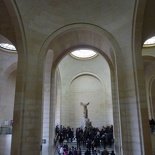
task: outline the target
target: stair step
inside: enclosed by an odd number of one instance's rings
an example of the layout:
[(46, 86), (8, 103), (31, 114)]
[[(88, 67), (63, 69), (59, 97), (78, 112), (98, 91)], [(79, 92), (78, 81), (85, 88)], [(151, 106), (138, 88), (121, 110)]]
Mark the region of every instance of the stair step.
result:
[[(68, 143), (65, 139), (64, 144), (67, 143), (68, 147), (71, 148), (72, 146), (76, 148), (77, 148), (77, 144), (76, 140), (75, 140), (71, 142), (69, 141)], [(84, 146), (82, 145), (80, 146), (81, 148), (82, 155), (84, 155), (86, 151), (87, 148)], [(114, 146), (112, 144), (112, 147), (106, 147), (106, 150), (110, 153), (114, 150)], [(101, 153), (104, 149), (103, 146), (101, 146), (97, 148), (98, 151), (99, 149)], [(91, 152), (92, 154), (92, 149)]]

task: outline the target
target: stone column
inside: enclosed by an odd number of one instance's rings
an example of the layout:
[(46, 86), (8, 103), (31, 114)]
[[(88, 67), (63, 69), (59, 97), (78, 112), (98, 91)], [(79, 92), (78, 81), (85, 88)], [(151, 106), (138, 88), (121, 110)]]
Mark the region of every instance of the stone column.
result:
[(121, 137), (121, 129), (120, 114), (119, 99), (117, 98), (119, 98), (117, 85), (116, 82), (116, 76), (114, 79), (114, 75), (115, 76), (113, 72), (111, 72), (112, 82), (112, 93), (113, 109), (113, 128), (114, 144), (114, 148), (115, 152), (119, 155), (121, 155), (122, 144)]
[(17, 69), (17, 78), (15, 96), (15, 101), (13, 123), (13, 129), (12, 142), (11, 155), (37, 155), (41, 154), (42, 146), (42, 104), (41, 100), (42, 94), (39, 94), (38, 88), (42, 89), (40, 81), (38, 84), (38, 78), (37, 74), (38, 66), (37, 58), (35, 55), (31, 54), (30, 58), (25, 55), (20, 55), (19, 57)]
[[(49, 148), (52, 148), (50, 147), (49, 146), (49, 141), (52, 139), (49, 139), (49, 126), (50, 120), (49, 122), (50, 118), (50, 95), (51, 79), (51, 70), (53, 58), (53, 51), (49, 50), (48, 50), (44, 64), (44, 75), (43, 86), (44, 84), (43, 93), (43, 139), (46, 140), (46, 143), (44, 143), (42, 149), (43, 147), (42, 153), (48, 155)], [(39, 61), (44, 61), (40, 59), (43, 57), (41, 56)]]
[(128, 53), (124, 53), (123, 58), (124, 61), (121, 62), (123, 67), (122, 71), (118, 68), (119, 97), (120, 105), (120, 114), (121, 124), (122, 146), (122, 154), (125, 155), (145, 155), (152, 154), (151, 141), (149, 126), (148, 110), (147, 108), (146, 99), (145, 84), (143, 70), (143, 64), (140, 58), (142, 57), (136, 57), (136, 63), (134, 59), (132, 56), (132, 52), (131, 52), (127, 49), (125, 50), (129, 52)]
[(56, 108), (56, 98), (57, 100), (56, 93), (56, 88), (57, 84), (56, 79), (56, 69), (52, 69), (51, 78), (51, 92), (50, 96), (51, 94), (50, 109), (50, 116), (49, 131), (49, 153), (52, 152), (56, 151), (55, 150), (54, 140), (55, 134), (55, 125), (56, 127), (55, 120), (55, 116), (56, 110), (55, 112)]

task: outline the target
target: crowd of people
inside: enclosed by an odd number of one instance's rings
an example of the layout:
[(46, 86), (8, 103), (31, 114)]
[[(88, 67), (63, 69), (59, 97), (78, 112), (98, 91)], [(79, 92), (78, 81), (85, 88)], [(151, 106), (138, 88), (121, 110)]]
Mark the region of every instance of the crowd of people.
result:
[[(114, 142), (113, 133), (113, 127), (112, 125), (108, 126), (104, 126), (100, 129), (96, 127), (93, 127), (89, 128), (85, 127), (84, 129), (81, 127), (75, 129), (75, 132), (74, 129), (68, 126), (69, 127), (65, 127), (61, 125), (60, 126), (56, 126), (55, 131), (55, 133), (59, 143), (58, 147), (58, 151), (60, 155), (81, 155), (81, 147), (85, 147), (86, 148), (85, 155), (90, 155), (92, 151), (93, 155), (108, 155), (109, 153), (106, 149), (107, 146), (111, 148)], [(71, 141), (76, 140), (77, 144), (76, 142), (77, 146), (76, 147), (72, 146), (71, 148), (68, 147), (67, 142), (73, 142)], [(100, 152), (99, 148), (102, 146), (104, 149), (104, 150)], [(112, 150), (111, 155), (115, 155), (114, 150), (113, 152)], [(68, 141), (64, 144), (64, 140)]]

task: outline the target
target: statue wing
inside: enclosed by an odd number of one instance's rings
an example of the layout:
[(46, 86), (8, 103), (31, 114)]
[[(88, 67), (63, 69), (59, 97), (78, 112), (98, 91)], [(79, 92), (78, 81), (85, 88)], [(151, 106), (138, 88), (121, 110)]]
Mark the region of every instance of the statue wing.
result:
[(79, 103), (83, 106), (84, 106), (84, 103), (82, 102)]

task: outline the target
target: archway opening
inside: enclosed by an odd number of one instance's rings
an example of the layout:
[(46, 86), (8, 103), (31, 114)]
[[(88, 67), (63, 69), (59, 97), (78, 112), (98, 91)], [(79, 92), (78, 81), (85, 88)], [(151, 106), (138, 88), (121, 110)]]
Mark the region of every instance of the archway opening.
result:
[[(16, 74), (17, 68), (18, 54), (16, 50), (14, 45), (5, 37), (1, 35), (0, 36), (0, 60), (1, 64), (0, 81), (0, 90), (2, 90), (0, 94), (0, 131), (1, 137), (0, 135), (0, 140), (2, 143), (2, 148), (1, 152), (5, 152), (4, 151), (9, 154), (10, 154), (11, 146), (12, 133), (13, 123), (14, 102), (15, 100)], [(7, 150), (6, 148), (7, 146)]]
[[(60, 69), (57, 67), (61, 60), (68, 57), (72, 58), (72, 61), (85, 63), (86, 64), (82, 66), (87, 66), (86, 63), (90, 62), (94, 62), (94, 68), (96, 72), (103, 73), (103, 77), (105, 77), (104, 73), (99, 66), (96, 68), (96, 59), (100, 57), (96, 56), (95, 58), (84, 61), (80, 59), (74, 59), (69, 53), (75, 50), (82, 48), (86, 49), (86, 48), (97, 51), (97, 52), (101, 57), (105, 59), (107, 64), (108, 64), (110, 75), (109, 77), (111, 85), (111, 95), (113, 104), (112, 106), (112, 110), (114, 114), (114, 125), (116, 129), (114, 129), (115, 135), (115, 139), (117, 147), (117, 152), (120, 152), (120, 148), (121, 142), (120, 129), (121, 127), (119, 115), (119, 108), (117, 88), (117, 71), (115, 71), (115, 65), (117, 66), (116, 62), (115, 47), (119, 54), (119, 48), (117, 44), (114, 39), (110, 40), (109, 38), (113, 38), (108, 33), (100, 29), (99, 30), (100, 33), (96, 33), (96, 27), (92, 26), (84, 25), (82, 23), (83, 28), (77, 28), (73, 25), (73, 29), (69, 27), (70, 29), (66, 30), (67, 28), (65, 27), (66, 33), (61, 33), (55, 37), (51, 36), (45, 45), (49, 45), (43, 49), (47, 48), (47, 50), (52, 49), (52, 53), (53, 53), (51, 57), (49, 57), (47, 52), (46, 68), (48, 69), (48, 75), (44, 72), (44, 76), (51, 76), (43, 79), (49, 79), (44, 81), (45, 85), (44, 90), (47, 90), (47, 95), (45, 94), (44, 102), (47, 102), (43, 105), (47, 105), (48, 108), (44, 110), (44, 114), (48, 116), (47, 114), (50, 113), (48, 120), (47, 116), (43, 121), (43, 138), (47, 138), (47, 144), (43, 146), (44, 153), (47, 149), (49, 143), (49, 147), (52, 148), (53, 144), (54, 133), (54, 129), (57, 124), (61, 124), (61, 108), (60, 106), (62, 102), (62, 95), (61, 93), (62, 81), (60, 73)], [(87, 71), (82, 74), (79, 73), (70, 79), (70, 84), (68, 84), (68, 87), (76, 81), (81, 78), (86, 76), (95, 79), (100, 83), (101, 79), (95, 75)], [(63, 66), (67, 68), (74, 66), (72, 63), (67, 63), (68, 66)], [(49, 60), (52, 63), (49, 65), (47, 65)], [(48, 89), (52, 90), (49, 94)], [(81, 27), (81, 24), (77, 24), (77, 27), (80, 25)], [(49, 70), (49, 66), (51, 66), (51, 70)], [(49, 128), (49, 133), (47, 130), (48, 126)], [(49, 134), (49, 138), (45, 136)], [(65, 72), (66, 75), (69, 72)], [(81, 127), (82, 123), (79, 123)], [(82, 114), (82, 107), (81, 109), (80, 108)], [(58, 33), (60, 32), (56, 32), (56, 34)], [(42, 50), (43, 54), (45, 54)], [(79, 65), (74, 65), (77, 66)], [(72, 88), (74, 87), (69, 87)]]
[(61, 86), (61, 93), (60, 116), (60, 125), (66, 126), (67, 125), (75, 128), (79, 127), (84, 126), (83, 113), (83, 109), (80, 103), (82, 102), (86, 103), (90, 103), (88, 107), (88, 116), (93, 126), (102, 128), (102, 126), (113, 125), (112, 102), (111, 84), (111, 80), (110, 69), (106, 60), (100, 54), (96, 53), (94, 54), (98, 56), (92, 58), (92, 59), (88, 58), (88, 59), (84, 58), (87, 61), (83, 61), (83, 58), (79, 59), (81, 58), (76, 59), (69, 54), (66, 55), (61, 61), (58, 66), (60, 76)]
[(155, 98), (154, 94), (155, 90), (155, 80), (154, 82), (155, 76), (155, 71), (154, 73), (155, 65), (155, 56), (154, 52), (155, 48), (155, 38), (153, 35), (151, 38), (147, 39), (144, 43), (142, 50), (142, 54), (144, 66), (145, 83), (146, 89), (146, 95), (148, 111), (149, 125), (149, 130), (151, 134), (151, 138), (152, 146), (153, 150), (155, 150), (154, 144), (155, 140), (155, 135), (154, 137), (155, 129), (155, 106), (154, 102)]
[[(59, 127), (60, 131), (63, 127), (63, 131), (69, 128), (74, 129), (74, 135), (76, 140), (76, 132), (78, 128), (82, 129), (84, 131), (88, 124), (86, 123), (90, 123), (92, 128), (93, 129), (101, 131), (102, 129), (103, 131), (108, 128), (113, 129), (113, 112), (111, 82), (111, 73), (109, 65), (106, 59), (100, 54), (96, 52), (96, 56), (92, 58), (84, 59), (76, 58), (70, 55), (70, 50), (67, 55), (66, 54), (58, 65), (56, 71), (56, 77), (57, 77), (55, 82), (56, 88), (55, 87), (56, 93), (55, 91), (56, 96), (54, 100), (55, 106), (55, 126)], [(85, 104), (90, 104), (87, 106), (88, 112), (88, 116), (89, 117), (85, 118), (83, 108), (81, 102)], [(109, 149), (114, 150), (113, 145)], [(67, 140), (66, 136), (64, 141)], [(111, 139), (113, 141), (113, 135)], [(95, 139), (95, 134), (94, 137)]]

